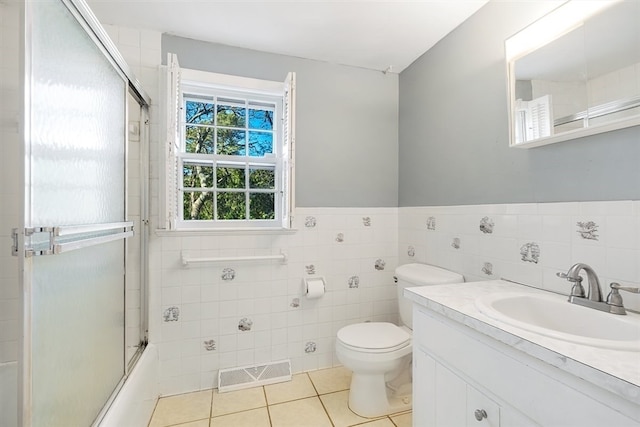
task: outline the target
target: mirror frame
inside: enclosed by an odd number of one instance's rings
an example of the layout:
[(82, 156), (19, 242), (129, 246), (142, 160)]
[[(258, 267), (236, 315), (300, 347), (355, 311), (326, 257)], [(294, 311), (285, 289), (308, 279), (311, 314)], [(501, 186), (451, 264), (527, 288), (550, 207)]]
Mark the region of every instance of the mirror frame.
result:
[(640, 125), (640, 115), (583, 128), (571, 130), (554, 135), (520, 143), (515, 143), (515, 136), (514, 113), (516, 104), (515, 91), (516, 80), (515, 71), (515, 61), (548, 44), (570, 31), (584, 24), (588, 18), (613, 5), (621, 2), (621, 0), (599, 1), (586, 2), (577, 0), (569, 0), (526, 27), (505, 41), (505, 53), (507, 72), (508, 120), (509, 147), (526, 148), (532, 148), (588, 136), (634, 126)]

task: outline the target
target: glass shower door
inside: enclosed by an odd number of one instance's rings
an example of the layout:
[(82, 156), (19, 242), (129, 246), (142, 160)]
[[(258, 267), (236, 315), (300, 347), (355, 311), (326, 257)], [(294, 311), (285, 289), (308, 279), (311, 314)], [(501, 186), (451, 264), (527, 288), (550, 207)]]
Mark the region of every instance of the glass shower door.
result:
[(22, 422), (28, 426), (90, 426), (125, 375), (125, 237), (132, 235), (131, 225), (126, 222), (126, 115), (127, 81), (81, 24), (68, 2), (61, 0), (40, 0), (25, 2), (25, 24), (30, 30), (25, 41), (25, 126), (24, 293), (25, 336), (23, 346), (22, 388)]

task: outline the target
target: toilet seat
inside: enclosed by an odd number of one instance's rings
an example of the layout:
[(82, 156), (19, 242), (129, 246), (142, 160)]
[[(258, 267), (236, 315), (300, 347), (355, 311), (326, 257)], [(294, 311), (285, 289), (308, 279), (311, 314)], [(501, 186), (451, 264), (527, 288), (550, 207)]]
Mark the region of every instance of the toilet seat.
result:
[(340, 329), (337, 334), (338, 340), (346, 347), (355, 351), (376, 352), (391, 352), (402, 348), (411, 345), (411, 335), (401, 328), (391, 323), (385, 322), (370, 322), (366, 323), (360, 323), (347, 326)]

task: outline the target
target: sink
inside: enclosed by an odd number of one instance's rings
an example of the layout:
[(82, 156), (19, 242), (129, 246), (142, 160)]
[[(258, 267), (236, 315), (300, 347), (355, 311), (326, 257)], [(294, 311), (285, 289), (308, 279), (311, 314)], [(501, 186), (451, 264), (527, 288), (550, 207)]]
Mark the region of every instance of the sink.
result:
[(476, 307), (484, 314), (493, 319), (506, 324), (553, 338), (580, 344), (619, 350), (640, 351), (640, 315), (633, 313), (625, 315), (616, 315), (569, 303), (566, 296), (552, 294), (514, 293), (495, 293), (476, 299)]

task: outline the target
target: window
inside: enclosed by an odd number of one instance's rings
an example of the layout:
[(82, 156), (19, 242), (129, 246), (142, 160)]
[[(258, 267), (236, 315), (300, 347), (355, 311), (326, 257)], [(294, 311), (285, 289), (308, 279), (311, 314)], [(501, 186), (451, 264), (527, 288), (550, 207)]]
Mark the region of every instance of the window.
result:
[(169, 125), (167, 154), (166, 203), (167, 228), (223, 228), (290, 227), (293, 188), (292, 184), (293, 168), (293, 74), (283, 83), (271, 82), (179, 69), (176, 62), (170, 66), (167, 85), (175, 88), (170, 91), (167, 104), (175, 103), (176, 109), (167, 108)]

